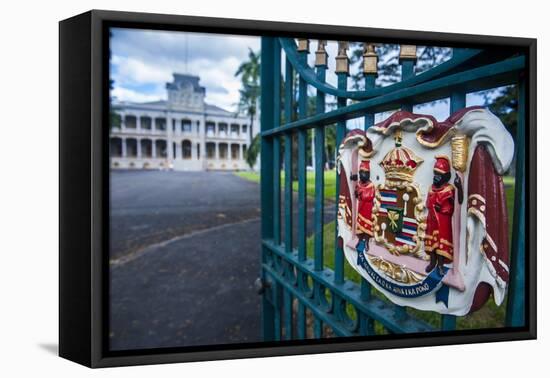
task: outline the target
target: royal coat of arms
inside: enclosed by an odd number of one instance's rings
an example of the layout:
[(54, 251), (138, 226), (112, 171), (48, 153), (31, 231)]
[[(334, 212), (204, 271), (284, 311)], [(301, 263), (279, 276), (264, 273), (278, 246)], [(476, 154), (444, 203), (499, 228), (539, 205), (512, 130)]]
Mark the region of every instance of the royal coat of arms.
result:
[(348, 133), (339, 148), (338, 167), (340, 186), (338, 221), (338, 232), (343, 241), (345, 255), (349, 263), (376, 288), (397, 304), (446, 314), (463, 315), (482, 307), (492, 292), (496, 304), (500, 304), (504, 299), (508, 278), (508, 221), (502, 176), (512, 162), (514, 148), (513, 140), (498, 118), (483, 107), (470, 107), (453, 114), (443, 123), (430, 116), (414, 114), (403, 111), (396, 112), (390, 118), (373, 126), (366, 132), (355, 130)]

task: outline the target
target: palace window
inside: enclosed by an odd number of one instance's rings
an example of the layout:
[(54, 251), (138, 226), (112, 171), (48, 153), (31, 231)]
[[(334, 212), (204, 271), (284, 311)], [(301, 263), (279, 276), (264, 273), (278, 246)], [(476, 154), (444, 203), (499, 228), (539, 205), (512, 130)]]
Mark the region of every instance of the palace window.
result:
[(247, 125), (242, 125), (242, 132), (243, 134), (247, 132)]
[(121, 157), (122, 155), (122, 139), (120, 138), (111, 138), (110, 141), (110, 155), (113, 157)]
[(240, 149), (239, 144), (231, 144), (231, 158), (232, 160), (236, 160), (239, 159), (239, 151)]
[(167, 156), (167, 145), (166, 140), (160, 140), (160, 139), (155, 141), (156, 152), (156, 156), (154, 157), (166, 158)]
[(182, 158), (185, 159), (191, 159), (192, 155), (192, 146), (190, 141), (189, 140), (185, 140), (183, 141), (182, 142)]
[(226, 143), (220, 143), (218, 147), (219, 147), (219, 158), (222, 159), (227, 159), (228, 157), (228, 144)]
[(215, 124), (212, 122), (207, 122), (206, 125), (206, 135), (209, 136), (214, 136), (215, 134)]
[(147, 116), (143, 116), (141, 117), (140, 118), (140, 125), (141, 129), (146, 130), (151, 130), (152, 122), (151, 117)]
[(136, 129), (137, 125), (137, 119), (135, 116), (131, 115), (126, 115), (125, 118), (125, 127), (131, 129)]
[(141, 147), (141, 155), (144, 157), (151, 158), (152, 156), (152, 141), (149, 139), (143, 139), (140, 141)]
[(215, 143), (211, 142), (207, 142), (209, 143), (206, 143), (206, 154), (208, 159), (214, 159), (215, 157), (215, 149), (216, 147)]
[(155, 121), (155, 129), (161, 131), (165, 131), (166, 129), (166, 119), (164, 118), (156, 118)]
[(219, 130), (220, 135), (227, 135), (228, 127), (227, 123), (220, 123), (218, 124)]
[(182, 132), (187, 133), (191, 133), (192, 131), (192, 124), (190, 120), (185, 119), (181, 121), (182, 131)]
[(237, 124), (231, 124), (231, 136), (233, 137), (237, 137), (239, 134), (239, 125)]
[(242, 144), (242, 150), (243, 156), (246, 156), (247, 146), (245, 143), (243, 146)]
[(126, 139), (126, 148), (127, 156), (130, 157), (137, 157), (137, 141), (138, 140), (134, 139), (129, 138), (131, 139)]

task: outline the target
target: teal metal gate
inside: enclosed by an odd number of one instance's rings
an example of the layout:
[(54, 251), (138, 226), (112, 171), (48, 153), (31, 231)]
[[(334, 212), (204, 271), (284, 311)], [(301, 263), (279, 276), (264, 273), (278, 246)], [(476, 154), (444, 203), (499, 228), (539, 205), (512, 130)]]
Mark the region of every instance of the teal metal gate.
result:
[[(344, 276), (344, 253), (335, 239), (333, 269), (328, 269), (323, 258), (324, 180), (325, 131), (327, 126), (336, 124), (336, 147), (345, 136), (347, 120), (364, 116), (365, 129), (374, 124), (374, 113), (400, 108), (411, 112), (413, 105), (450, 97), (450, 113), (465, 107), (467, 93), (513, 84), (517, 84), (519, 96), (516, 144), (516, 172), (509, 288), (507, 302), (506, 325), (523, 327), (525, 320), (525, 286), (524, 282), (525, 240), (525, 56), (516, 54), (496, 54), (480, 49), (453, 49), (452, 59), (415, 76), (415, 56), (406, 53), (407, 47), (401, 46), (401, 81), (385, 87), (375, 87), (376, 61), (372, 61), (374, 48), (365, 49), (364, 75), (365, 91), (347, 91), (349, 65), (345, 42), (339, 42), (339, 52), (336, 61), (337, 88), (326, 83), (327, 57), (323, 41), (319, 41), (314, 69), (308, 65), (309, 41), (286, 38), (262, 37), (261, 50), (261, 147), (262, 263), (261, 278), (263, 282), (262, 317), (263, 338), (267, 341), (324, 337), (327, 329), (337, 336), (375, 335), (375, 323), (379, 323), (388, 333), (424, 332), (436, 330), (429, 324), (416, 318), (405, 309), (377, 298), (366, 280), (357, 285)], [(311, 128), (314, 134), (315, 180), (313, 223), (314, 252), (312, 256), (307, 254), (307, 194), (306, 189), (307, 133)], [(308, 85), (316, 90), (315, 114), (308, 116)], [(456, 317), (444, 315), (441, 322), (441, 330), (453, 330), (456, 326)], [(293, 178), (297, 179), (297, 225), (293, 216)], [(337, 97), (337, 109), (326, 111), (325, 95)], [(294, 76), (298, 74), (298, 97), (293, 96)], [(293, 177), (293, 161), (297, 157), (297, 177)], [(284, 160), (284, 183), (279, 173)], [(294, 105), (298, 105), (297, 119), (293, 119)], [(292, 148), (293, 134), (297, 140), (297, 148)], [(283, 50), (285, 54), (284, 67), (280, 64)], [(282, 68), (284, 68), (284, 89), (282, 94)], [(336, 180), (336, 204), (338, 199), (338, 180)], [(294, 231), (297, 239), (294, 244)]]

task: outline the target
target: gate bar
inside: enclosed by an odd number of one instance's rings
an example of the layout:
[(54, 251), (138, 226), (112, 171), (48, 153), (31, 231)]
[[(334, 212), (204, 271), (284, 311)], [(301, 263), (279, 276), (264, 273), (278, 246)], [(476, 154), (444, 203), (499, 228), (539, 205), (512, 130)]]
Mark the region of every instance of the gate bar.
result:
[[(272, 160), (272, 138), (267, 138), (261, 137), (261, 149), (262, 153), (261, 166), (262, 174), (260, 178), (262, 190), (261, 191), (261, 235), (263, 240), (273, 238), (273, 219), (270, 217), (273, 212), (273, 189), (272, 185), (273, 179)], [(274, 331), (275, 311), (277, 311), (269, 300), (268, 295), (262, 295), (262, 336), (265, 341), (271, 341), (275, 338)], [(261, 132), (271, 129), (275, 126), (273, 122), (274, 118), (274, 104), (268, 96), (261, 96)], [(274, 38), (270, 37), (261, 37), (261, 60), (264, 62), (272, 61), (275, 43)], [(269, 64), (262, 64), (260, 68), (261, 82), (265, 89), (273, 86), (273, 66)], [(262, 265), (268, 264), (269, 249), (262, 245)], [(261, 269), (261, 277), (264, 282), (269, 282), (269, 278), (264, 269)]]
[[(307, 140), (307, 130), (302, 129), (297, 132), (298, 136), (298, 200), (298, 259), (302, 264), (306, 259), (307, 209), (306, 174)], [(299, 74), (298, 103), (298, 114), (300, 119), (307, 119), (307, 83)], [(297, 335), (298, 339), (305, 339), (306, 335), (306, 318), (305, 307), (302, 301), (298, 301), (297, 326)], [(306, 289), (304, 281), (306, 277), (299, 270), (297, 273), (298, 285), (302, 290)], [(307, 50), (300, 51), (300, 60), (307, 62)]]
[(511, 247), (510, 272), (509, 293), (506, 317), (506, 325), (516, 327), (525, 326), (525, 313), (526, 309), (525, 304), (525, 234), (525, 180), (526, 169), (525, 162), (525, 141), (526, 125), (525, 121), (526, 111), (526, 103), (525, 78), (521, 78), (518, 85), (518, 102), (517, 125), (515, 188), (512, 242)]
[(411, 88), (400, 89), (385, 95), (356, 103), (328, 112), (285, 124), (280, 127), (262, 132), (262, 136), (268, 136), (302, 128), (310, 128), (317, 124), (326, 125), (343, 120), (347, 120), (364, 116), (365, 112), (379, 112), (398, 107), (401, 102), (413, 99), (417, 102), (427, 102), (450, 96), (450, 93), (458, 88), (462, 88), (466, 93), (517, 83), (519, 72), (525, 68), (525, 56), (520, 56), (500, 62), (461, 72), (415, 86)]
[[(324, 266), (324, 189), (325, 149), (325, 128), (322, 126), (316, 126), (314, 130), (315, 138), (314, 144), (315, 152), (315, 207), (314, 230), (314, 271), (321, 271)], [(322, 54), (324, 58), (320, 62), (316, 62), (316, 71), (317, 79), (321, 82), (325, 82), (326, 78), (326, 67), (327, 55), (319, 40), (320, 45), (316, 54)], [(316, 114), (321, 114), (325, 112), (325, 93), (317, 88), (316, 99)], [(315, 338), (321, 338), (323, 335), (323, 323), (319, 317), (314, 316), (313, 332)], [(314, 296), (317, 305), (320, 305), (321, 288), (318, 282), (314, 280)]]
[[(290, 255), (293, 251), (293, 205), (292, 176), (293, 144), (291, 131), (285, 133), (285, 252)], [(292, 122), (293, 117), (293, 83), (294, 75), (293, 68), (288, 58), (285, 58), (285, 122)], [(292, 310), (293, 297), (290, 291), (284, 289), (284, 303), (283, 307), (284, 319), (285, 339), (290, 340), (293, 338), (293, 308)], [(291, 280), (294, 273), (292, 264), (285, 263), (285, 273), (287, 280)]]

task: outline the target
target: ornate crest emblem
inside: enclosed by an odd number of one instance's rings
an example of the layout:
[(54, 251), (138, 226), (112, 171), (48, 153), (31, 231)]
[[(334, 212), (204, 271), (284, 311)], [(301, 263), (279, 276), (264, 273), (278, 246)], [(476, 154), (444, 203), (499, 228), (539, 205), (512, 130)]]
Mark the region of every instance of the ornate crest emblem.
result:
[(415, 152), (401, 144), (401, 131), (395, 133), (396, 146), (385, 155), (380, 164), (384, 172), (385, 182), (378, 185), (374, 205), (375, 240), (386, 247), (389, 252), (395, 254), (407, 253), (414, 254), (420, 250), (420, 243), (425, 227), (425, 217), (423, 213), (424, 206), (421, 200), (420, 191), (414, 180), (415, 171), (423, 161)]
[[(482, 282), (490, 284), (496, 304), (502, 303), (508, 279), (508, 253), (507, 220), (503, 182), (501, 176), (508, 168), (513, 156), (513, 140), (498, 118), (484, 108), (465, 108), (440, 123), (432, 117), (402, 111), (395, 113), (388, 119), (371, 127), (367, 132), (352, 130), (339, 147), (338, 167), (340, 178), (340, 193), (338, 223), (338, 232), (344, 243), (344, 252), (349, 263), (376, 288), (397, 304), (448, 314), (463, 315), (480, 307), (489, 297), (487, 290), (478, 290)], [(488, 217), (499, 222), (487, 222)]]

